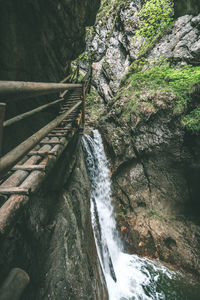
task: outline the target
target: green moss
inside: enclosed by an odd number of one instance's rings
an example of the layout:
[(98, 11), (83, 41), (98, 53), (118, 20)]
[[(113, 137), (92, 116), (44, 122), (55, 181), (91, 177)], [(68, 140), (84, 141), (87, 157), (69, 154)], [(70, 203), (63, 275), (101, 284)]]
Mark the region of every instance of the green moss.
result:
[[(120, 103), (122, 99), (126, 99), (126, 103), (124, 104), (122, 113), (120, 117), (124, 119), (128, 120), (130, 115), (134, 113), (136, 117), (141, 117), (155, 113), (157, 108), (154, 107), (154, 102), (158, 108), (158, 103), (152, 100), (152, 95), (160, 93), (161, 96), (164, 92), (169, 95), (173, 95), (171, 103), (175, 114), (182, 115), (181, 120), (181, 124), (186, 128), (195, 132), (200, 132), (200, 108), (195, 108), (190, 114), (186, 114), (192, 102), (191, 93), (192, 89), (196, 84), (200, 83), (200, 66), (195, 67), (191, 66), (186, 66), (179, 68), (174, 68), (169, 65), (169, 63), (164, 62), (152, 67), (148, 66), (144, 58), (133, 63), (123, 81), (116, 98), (115, 107), (117, 107), (117, 102)], [(151, 68), (147, 72), (143, 71), (144, 68)], [(165, 97), (161, 97), (160, 102), (162, 102)], [(149, 101), (148, 96), (141, 98), (145, 95), (149, 95)]]
[(151, 215), (156, 216), (162, 218), (162, 216), (158, 211), (152, 210), (148, 213)]
[(140, 71), (131, 75), (127, 80), (126, 84), (128, 84), (132, 90), (137, 89), (135, 90), (148, 89), (155, 91), (159, 90), (164, 91), (170, 91), (174, 93), (177, 97), (177, 105), (184, 108), (191, 99), (189, 95), (194, 85), (200, 82), (200, 67), (187, 66), (176, 69), (170, 67), (168, 63), (151, 68), (150, 70), (146, 72)]
[(91, 120), (93, 121), (97, 120), (100, 114), (101, 107), (100, 106), (100, 98), (98, 93), (96, 89), (92, 87), (90, 93), (89, 95), (88, 93), (86, 100), (86, 104), (87, 112), (89, 113), (90, 117)]
[(140, 20), (138, 23), (138, 29), (136, 33), (136, 36), (141, 36), (148, 40), (148, 39), (152, 40), (152, 36), (153, 37), (160, 32), (161, 32), (170, 24), (172, 20), (173, 10), (173, 1), (171, 0), (145, 0), (143, 5), (141, 9), (137, 14), (138, 15)]
[(193, 110), (188, 114), (184, 117), (182, 118), (182, 122), (181, 120), (183, 126), (184, 126), (188, 129), (194, 132), (200, 132), (200, 107), (197, 107), (197, 108)]
[(200, 82), (200, 67), (185, 66), (178, 69), (173, 69), (175, 68), (170, 67), (168, 63), (167, 63), (160, 66), (156, 66), (145, 72), (140, 71), (131, 75), (127, 80), (127, 84), (131, 84), (132, 88), (140, 89), (146, 87), (144, 88), (157, 89), (170, 90), (174, 92), (178, 96), (181, 98), (184, 97), (188, 97), (187, 93), (188, 94), (191, 90), (194, 85)]

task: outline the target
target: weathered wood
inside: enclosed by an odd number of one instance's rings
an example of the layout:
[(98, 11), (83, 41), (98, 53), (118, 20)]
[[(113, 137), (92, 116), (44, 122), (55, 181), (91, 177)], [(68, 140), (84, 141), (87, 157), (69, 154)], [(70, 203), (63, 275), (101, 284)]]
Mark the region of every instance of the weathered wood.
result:
[(31, 116), (44, 110), (59, 103), (64, 101), (63, 97), (62, 99), (55, 100), (55, 101), (41, 106), (37, 108), (27, 112), (19, 115), (8, 120), (3, 123), (4, 128), (5, 127), (9, 126), (26, 118)]
[(0, 194), (12, 195), (13, 194), (28, 195), (29, 195), (31, 190), (29, 189), (18, 187), (4, 187), (0, 186)]
[(83, 97), (82, 104), (82, 125), (84, 129), (85, 123), (85, 119), (86, 105), (86, 90), (84, 84), (82, 88), (83, 89), (82, 92)]
[(13, 219), (14, 220), (18, 213), (20, 208), (26, 204), (29, 198), (29, 196), (21, 195), (15, 195), (17, 194), (10, 196), (8, 200), (4, 203), (0, 209), (0, 232), (1, 234), (5, 234), (9, 228), (12, 223)]
[(13, 167), (12, 170), (23, 170), (27, 171), (38, 170), (45, 171), (45, 167), (46, 169), (45, 165), (17, 165)]
[(61, 95), (59, 96), (63, 98), (68, 92), (68, 90), (65, 90), (64, 92), (60, 94)]
[[(28, 171), (23, 170), (19, 170), (15, 172), (4, 181), (1, 185), (2, 187), (6, 186), (5, 187), (11, 186), (9, 187), (18, 186), (19, 186), (29, 174)], [(26, 157), (26, 162), (23, 163), (24, 167), (26, 164), (30, 165), (35, 164), (41, 160), (41, 157), (39, 156), (32, 156), (32, 157), (28, 159)]]
[(63, 129), (59, 128), (60, 129), (55, 129), (51, 132), (54, 133), (66, 133), (67, 131), (67, 129)]
[[(30, 174), (24, 181), (20, 186), (20, 188), (27, 189), (31, 190), (31, 193), (35, 193), (38, 189), (41, 183), (44, 179), (46, 175), (44, 172), (38, 171), (32, 171)], [(54, 159), (53, 155), (52, 158)], [(50, 159), (50, 158), (51, 157), (47, 158)]]
[(3, 134), (3, 125), (5, 114), (6, 104), (4, 103), (0, 103), (0, 157), (2, 152)]
[(0, 159), (0, 175), (1, 177), (6, 174), (7, 171), (11, 169), (14, 165), (20, 161), (22, 157), (28, 153), (31, 150), (47, 135), (63, 121), (68, 115), (75, 110), (81, 105), (81, 101), (80, 101), (69, 110), (65, 113), (59, 116), (41, 129), (19, 145), (4, 156)]
[[(58, 141), (52, 141), (48, 140), (50, 141), (41, 141), (40, 144), (53, 144), (51, 145), (60, 144), (64, 144), (62, 142)], [(52, 137), (57, 137), (56, 133), (55, 135), (52, 135)]]
[(52, 155), (56, 155), (54, 153), (53, 154), (51, 150), (49, 151), (31, 151), (26, 155), (30, 156), (37, 155), (41, 157), (43, 157), (50, 154)]
[[(48, 137), (60, 137), (65, 136), (69, 133), (68, 132), (64, 132), (60, 133), (56, 132), (57, 133), (52, 133), (48, 134)], [(58, 142), (58, 144), (59, 144), (59, 143)]]
[[(0, 209), (0, 232), (1, 234), (5, 234), (13, 223), (21, 207), (25, 205), (27, 202), (29, 198), (28, 196), (20, 195), (13, 195), (9, 197), (9, 198), (2, 206)], [(31, 192), (35, 192), (43, 181), (45, 177), (44, 172), (36, 171), (32, 171), (31, 173), (21, 185), (22, 186), (19, 187), (28, 189), (31, 188)], [(64, 150), (66, 148), (69, 141), (65, 138), (60, 139), (65, 144), (63, 145), (55, 145), (49, 153), (48, 155), (49, 156), (44, 158), (41, 163), (43, 165), (45, 161), (52, 169), (53, 166)], [(54, 152), (56, 155), (55, 157), (49, 154)], [(73, 135), (76, 130), (77, 129), (72, 129), (72, 133)], [(48, 173), (50, 169), (48, 167), (47, 169), (47, 173)], [(48, 163), (52, 161), (52, 165)]]
[(80, 84), (72, 84), (54, 83), (32, 82), (10, 81), (0, 81), (0, 97), (6, 101), (4, 102), (8, 102), (13, 100), (29, 98), (37, 96), (45, 95), (49, 94), (63, 91), (80, 87), (82, 85)]
[(0, 291), (0, 299), (3, 300), (19, 300), (23, 292), (30, 281), (29, 275), (23, 270), (19, 268), (15, 268), (11, 270), (6, 279), (1, 286)]

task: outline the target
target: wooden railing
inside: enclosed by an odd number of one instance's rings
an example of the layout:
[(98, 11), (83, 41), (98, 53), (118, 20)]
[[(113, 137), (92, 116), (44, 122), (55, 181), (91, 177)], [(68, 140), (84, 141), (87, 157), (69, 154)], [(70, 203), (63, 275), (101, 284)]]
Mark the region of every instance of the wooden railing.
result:
[[(0, 150), (2, 149), (3, 135), (3, 129), (40, 112), (52, 106), (66, 102), (66, 96), (69, 91), (77, 89), (81, 89), (81, 96), (75, 105), (68, 110), (64, 110), (61, 115), (57, 116), (54, 120), (49, 123), (1, 158), (0, 159), (0, 179), (46, 136), (54, 129), (74, 111), (82, 104), (82, 122), (83, 128), (85, 121), (85, 103), (86, 95), (88, 92), (91, 80), (91, 68), (83, 79), (81, 83), (46, 83), (30, 82), (0, 81), (0, 98), (5, 100), (5, 103), (0, 103)], [(35, 96), (48, 95), (57, 92), (63, 92), (60, 96), (60, 98), (50, 103), (43, 105), (19, 115), (16, 116), (8, 120), (4, 121), (6, 107), (6, 103), (22, 99), (27, 99), (32, 98)], [(79, 66), (75, 71), (62, 81), (63, 82), (77, 80), (79, 72)]]
[[(55, 164), (62, 153), (65, 149), (70, 139), (68, 138), (69, 132), (75, 133), (78, 128), (83, 130), (85, 123), (86, 96), (90, 89), (92, 72), (91, 68), (81, 82), (78, 83), (79, 67), (60, 83), (13, 82), (4, 81), (0, 81), (0, 99), (4, 99), (5, 103), (0, 103), (0, 151), (1, 151), (3, 139), (3, 130), (8, 127), (39, 113), (52, 106), (59, 104), (61, 105), (58, 116), (9, 152), (0, 158), (0, 194), (2, 202), (0, 208), (0, 236), (3, 237), (10, 229), (13, 225), (18, 213), (27, 202), (29, 200), (30, 194), (36, 192), (43, 181), (47, 173)], [(27, 273), (23, 269), (15, 268), (10, 272), (0, 288), (0, 299), (15, 300), (19, 300), (30, 279)], [(28, 99), (37, 96), (48, 95), (56, 92), (60, 92), (59, 98), (49, 103), (40, 106), (13, 117), (8, 120), (4, 120), (7, 103), (12, 103), (14, 101), (20, 101), (20, 99)]]

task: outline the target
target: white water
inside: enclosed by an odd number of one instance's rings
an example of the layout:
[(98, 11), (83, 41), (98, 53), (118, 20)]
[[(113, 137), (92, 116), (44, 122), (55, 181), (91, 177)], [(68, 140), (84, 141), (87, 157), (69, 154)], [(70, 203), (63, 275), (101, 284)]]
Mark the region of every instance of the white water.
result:
[(130, 255), (124, 252), (123, 244), (118, 234), (114, 217), (112, 205), (111, 180), (109, 175), (108, 162), (106, 158), (100, 134), (97, 130), (93, 131), (94, 138), (85, 135), (82, 142), (85, 155), (86, 163), (91, 183), (91, 211), (92, 221), (99, 259), (104, 273), (110, 300), (130, 300), (175, 299), (177, 298), (167, 298), (162, 290), (156, 286), (162, 275), (170, 279), (176, 274), (161, 265), (144, 258), (140, 258), (135, 255)]

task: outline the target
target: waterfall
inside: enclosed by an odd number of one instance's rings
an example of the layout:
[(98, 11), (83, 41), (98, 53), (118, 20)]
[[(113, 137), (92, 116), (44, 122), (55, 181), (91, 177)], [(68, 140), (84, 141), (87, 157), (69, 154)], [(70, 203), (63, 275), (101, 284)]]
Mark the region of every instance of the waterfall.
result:
[(159, 263), (153, 262), (146, 258), (140, 258), (136, 255), (130, 255), (125, 253), (122, 241), (116, 229), (116, 224), (113, 211), (110, 174), (108, 166), (108, 161), (105, 155), (104, 149), (101, 137), (98, 131), (94, 129), (93, 134), (93, 138), (85, 135), (82, 140), (82, 144), (89, 177), (91, 182), (91, 215), (98, 255), (105, 278), (110, 300), (137, 300), (168, 299), (172, 300), (179, 299), (196, 299), (194, 298), (185, 298), (184, 291), (182, 296), (180, 290), (178, 297), (176, 289), (171, 282), (176, 279), (177, 275), (175, 272), (170, 270)]

